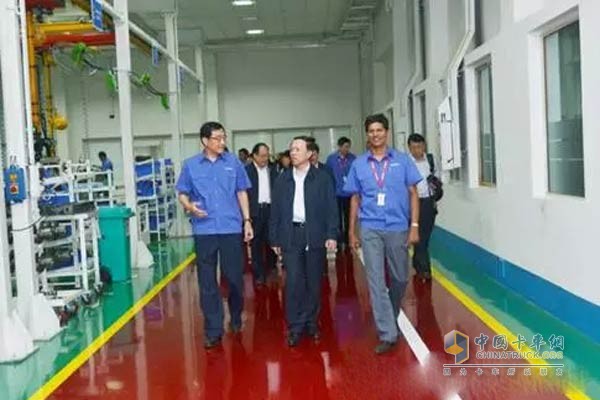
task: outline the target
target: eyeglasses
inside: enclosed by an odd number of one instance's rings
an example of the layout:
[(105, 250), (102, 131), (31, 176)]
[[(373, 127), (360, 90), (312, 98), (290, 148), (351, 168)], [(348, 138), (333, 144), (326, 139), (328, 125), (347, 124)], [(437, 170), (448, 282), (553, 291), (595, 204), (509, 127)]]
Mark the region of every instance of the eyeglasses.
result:
[(226, 142), (227, 138), (227, 135), (222, 135), (224, 136), (212, 136), (208, 139), (213, 140), (219, 142)]

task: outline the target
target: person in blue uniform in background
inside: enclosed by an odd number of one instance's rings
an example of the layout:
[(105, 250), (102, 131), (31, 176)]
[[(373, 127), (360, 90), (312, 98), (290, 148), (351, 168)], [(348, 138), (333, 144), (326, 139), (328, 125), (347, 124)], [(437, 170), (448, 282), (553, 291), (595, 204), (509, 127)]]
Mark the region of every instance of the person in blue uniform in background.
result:
[(98, 152), (98, 156), (101, 162), (101, 170), (104, 171), (113, 171), (113, 165), (112, 161), (108, 158), (106, 153), (103, 151)]
[(247, 191), (251, 185), (245, 169), (241, 162), (230, 152), (225, 152), (226, 135), (224, 127), (219, 122), (207, 122), (200, 128), (200, 138), (205, 150), (184, 161), (176, 187), (180, 203), (191, 218), (196, 251), (201, 306), (204, 316), (205, 348), (210, 349), (220, 344), (224, 332), (223, 323), (223, 305), (216, 275), (217, 262), (220, 258), (220, 267), (229, 288), (228, 303), (231, 317), (230, 330), (234, 334), (240, 332), (242, 327), (241, 315), (243, 308), (243, 279), (242, 236), (247, 243), (253, 239), (253, 230), (250, 217)]

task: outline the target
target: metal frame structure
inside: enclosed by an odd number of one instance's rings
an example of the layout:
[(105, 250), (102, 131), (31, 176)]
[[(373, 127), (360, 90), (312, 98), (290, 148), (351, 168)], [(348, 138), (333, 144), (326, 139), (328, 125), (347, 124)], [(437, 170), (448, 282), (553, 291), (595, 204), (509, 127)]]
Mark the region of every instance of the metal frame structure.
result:
[(23, 202), (11, 205), (11, 211), (15, 254), (18, 312), (31, 336), (35, 340), (49, 340), (60, 331), (59, 319), (46, 299), (39, 291), (35, 263), (35, 254), (33, 228), (38, 217), (37, 202), (40, 192), (40, 187), (33, 149), (33, 127), (31, 110), (28, 63), (23, 61), (28, 59), (28, 45), (26, 28), (27, 24), (24, 0), (0, 0), (0, 24), (2, 31), (0, 37), (0, 48), (2, 52), (2, 70), (7, 156), (14, 159), (16, 166), (27, 171), (27, 198)]
[[(40, 275), (40, 283), (42, 287), (42, 292), (46, 294), (53, 307), (63, 307), (72, 302), (91, 294), (94, 286), (90, 286), (90, 282), (97, 287), (101, 287), (98, 240), (99, 229), (95, 212), (68, 215), (61, 215), (45, 217), (44, 221), (58, 223), (69, 228), (72, 234), (67, 238), (41, 244), (44, 249), (66, 246), (70, 246), (70, 251), (73, 257), (73, 265), (43, 271)], [(88, 244), (92, 246), (88, 250)]]
[[(0, 234), (0, 306), (0, 362), (21, 360), (34, 351), (33, 340), (48, 340), (60, 331), (59, 320), (50, 303), (40, 291), (40, 277), (36, 269), (36, 248), (33, 229), (41, 220), (37, 204), (43, 188), (39, 181), (39, 167), (36, 163), (34, 148), (34, 128), (32, 98), (31, 64), (35, 49), (32, 39), (31, 17), (28, 13), (25, 0), (0, 0), (0, 43), (6, 134), (7, 156), (14, 160), (14, 165), (26, 172), (26, 187), (27, 197), (23, 202), (11, 204), (10, 208), (12, 220), (16, 271), (15, 281), (17, 293), (16, 306), (12, 298), (11, 282), (7, 259), (8, 243), (6, 232)], [(132, 122), (131, 117), (131, 89), (129, 77), (131, 70), (130, 31), (137, 43), (145, 42), (170, 59), (169, 72), (169, 87), (172, 106), (173, 145), (171, 157), (176, 163), (173, 170), (179, 170), (182, 140), (179, 79), (182, 70), (202, 85), (201, 78), (178, 58), (177, 12), (165, 15), (168, 45), (164, 46), (128, 19), (128, 0), (114, 0), (111, 4), (102, 0), (104, 12), (112, 17), (117, 58), (119, 110), (123, 158), (126, 205), (137, 210), (136, 184), (134, 168)], [(51, 42), (61, 35), (73, 32), (98, 38), (93, 32), (89, 32), (89, 24), (54, 24), (41, 27)], [(135, 266), (139, 245), (137, 216), (129, 219), (132, 256)], [(0, 209), (0, 225), (5, 218), (4, 200)], [(69, 191), (77, 196), (78, 190), (75, 184)], [(150, 209), (146, 214), (146, 226), (149, 226)], [(113, 40), (111, 35), (102, 43), (108, 44)], [(77, 182), (78, 176), (76, 172), (73, 176), (73, 182)], [(82, 275), (79, 279), (82, 283), (88, 280)], [(110, 195), (109, 204), (113, 204), (114, 198)], [(89, 170), (82, 175), (90, 176)], [(43, 42), (40, 49), (45, 49)]]

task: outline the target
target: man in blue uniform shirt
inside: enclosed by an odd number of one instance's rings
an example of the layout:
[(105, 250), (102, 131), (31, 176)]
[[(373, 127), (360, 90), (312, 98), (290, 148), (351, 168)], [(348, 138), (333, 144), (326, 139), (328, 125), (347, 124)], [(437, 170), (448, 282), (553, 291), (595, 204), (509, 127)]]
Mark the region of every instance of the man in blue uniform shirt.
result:
[(104, 171), (113, 171), (113, 166), (112, 162), (109, 158), (108, 160), (107, 154), (103, 151), (98, 152), (98, 156), (101, 162), (101, 170)]
[[(378, 355), (391, 350), (398, 340), (399, 333), (396, 321), (408, 279), (408, 247), (419, 242), (419, 200), (416, 184), (423, 179), (414, 163), (407, 154), (388, 148), (387, 143), (389, 123), (384, 115), (379, 114), (367, 117), (365, 124), (370, 150), (356, 159), (353, 163), (343, 190), (352, 194), (350, 213), (349, 236), (350, 245), (354, 248), (358, 248), (362, 241), (364, 260), (372, 306), (380, 341), (375, 350)], [(389, 291), (386, 286), (384, 268), (387, 260), (391, 281)], [(358, 213), (360, 220), (360, 236), (356, 235), (356, 219)]]
[(346, 242), (348, 235), (350, 203), (351, 196), (343, 190), (346, 179), (351, 166), (356, 157), (350, 152), (351, 146), (351, 140), (346, 137), (341, 137), (338, 141), (338, 150), (328, 156), (326, 164), (333, 172), (336, 185), (336, 194), (338, 205), (340, 223), (341, 235), (340, 241), (343, 245)]
[(220, 343), (223, 333), (223, 306), (216, 276), (217, 261), (220, 257), (220, 266), (229, 288), (228, 304), (231, 317), (230, 328), (233, 333), (238, 333), (241, 329), (241, 316), (243, 304), (242, 228), (246, 242), (253, 239), (253, 231), (249, 214), (249, 205), (246, 191), (251, 185), (243, 165), (234, 155), (225, 151), (226, 135), (224, 127), (219, 122), (207, 122), (201, 127), (200, 136), (204, 151), (184, 162), (176, 187), (179, 195), (179, 200), (186, 212), (190, 215), (195, 242), (201, 302), (201, 306), (205, 319), (205, 348), (212, 348)]

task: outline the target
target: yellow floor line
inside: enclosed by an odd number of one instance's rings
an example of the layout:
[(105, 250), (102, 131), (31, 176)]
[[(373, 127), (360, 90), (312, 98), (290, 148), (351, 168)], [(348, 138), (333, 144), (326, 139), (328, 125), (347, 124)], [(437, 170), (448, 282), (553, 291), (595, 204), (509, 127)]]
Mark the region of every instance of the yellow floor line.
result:
[[(508, 330), (505, 326), (486, 311), (472, 299), (447, 278), (443, 274), (437, 267), (432, 267), (432, 275), (436, 281), (494, 332), (498, 334), (506, 335), (508, 342), (511, 343), (517, 340), (517, 336)], [(570, 400), (592, 400), (585, 393), (574, 386), (569, 382), (564, 389), (564, 393)], [(528, 359), (528, 363), (547, 364), (546, 360), (538, 359)], [(525, 352), (532, 351), (528, 346), (522, 345), (520, 351)], [(517, 347), (511, 345), (517, 351)]]
[(182, 272), (195, 259), (195, 254), (192, 254), (162, 279), (162, 280), (140, 299), (114, 323), (73, 359), (36, 392), (28, 400), (42, 400), (48, 397), (107, 342), (164, 288), (168, 284)]

